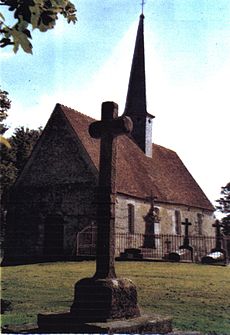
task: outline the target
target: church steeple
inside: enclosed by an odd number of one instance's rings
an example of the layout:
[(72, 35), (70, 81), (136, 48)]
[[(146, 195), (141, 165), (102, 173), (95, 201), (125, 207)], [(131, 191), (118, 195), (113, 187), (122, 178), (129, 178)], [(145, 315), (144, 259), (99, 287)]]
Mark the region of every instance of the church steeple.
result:
[(124, 114), (132, 118), (133, 123), (133, 127), (132, 136), (134, 140), (140, 148), (144, 151), (147, 156), (152, 157), (152, 120), (154, 117), (147, 112), (146, 103), (146, 91), (145, 68), (145, 63), (144, 40), (144, 17), (143, 12), (140, 16), (136, 39), (135, 47), (134, 51), (127, 95), (126, 102), (125, 110)]

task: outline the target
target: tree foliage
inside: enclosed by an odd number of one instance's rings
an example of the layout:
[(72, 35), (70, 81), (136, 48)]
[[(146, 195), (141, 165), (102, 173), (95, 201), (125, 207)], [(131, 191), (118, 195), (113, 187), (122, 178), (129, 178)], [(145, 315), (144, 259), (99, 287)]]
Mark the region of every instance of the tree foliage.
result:
[(7, 119), (8, 113), (11, 106), (11, 102), (8, 97), (8, 92), (0, 89), (0, 147), (1, 151), (0, 162), (0, 210), (1, 234), (1, 239), (4, 235), (5, 219), (5, 214), (6, 212), (8, 195), (11, 187), (22, 170), (26, 163), (30, 155), (34, 145), (38, 139), (42, 131), (40, 128), (37, 130), (24, 129), (24, 127), (16, 128), (12, 136), (8, 140), (2, 136), (8, 128), (5, 124), (5, 120)]
[(24, 127), (20, 127), (15, 129), (14, 133), (8, 140), (11, 146), (10, 150), (6, 146), (2, 146), (1, 150), (0, 173), (0, 193), (1, 209), (0, 213), (1, 215), (2, 229), (4, 229), (5, 215), (7, 207), (7, 203), (9, 192), (16, 179), (19, 175), (24, 167), (29, 157), (34, 146), (42, 132), (40, 128), (37, 130), (24, 129)]
[(9, 45), (13, 45), (13, 49), (16, 54), (20, 46), (26, 53), (32, 53), (32, 45), (31, 41), (32, 37), (31, 30), (37, 29), (41, 32), (45, 32), (50, 29), (54, 28), (59, 15), (62, 15), (66, 19), (68, 23), (77, 21), (76, 14), (76, 9), (73, 3), (68, 0), (0, 0), (0, 5), (8, 7), (8, 10), (14, 14), (15, 24), (11, 26), (6, 24), (4, 16), (0, 13), (0, 33), (1, 35), (0, 46), (5, 47)]
[(21, 127), (20, 128), (16, 128), (12, 136), (7, 140), (11, 143), (11, 148), (10, 150), (4, 146), (2, 146), (1, 151), (1, 178), (0, 182), (1, 188), (1, 194), (6, 193), (5, 191), (9, 189), (15, 181), (17, 177), (21, 172), (25, 165), (31, 153), (33, 148), (39, 137), (42, 131), (40, 127), (38, 130), (31, 130), (27, 128)]
[(0, 144), (2, 144), (8, 148), (8, 149), (11, 147), (9, 142), (2, 136), (8, 129), (4, 122), (8, 115), (7, 113), (11, 106), (11, 102), (8, 97), (8, 92), (4, 91), (0, 89)]
[(13, 155), (13, 158), (14, 164), (17, 170), (17, 174), (19, 175), (24, 167), (31, 153), (34, 146), (42, 132), (41, 127), (37, 130), (32, 130), (28, 128), (20, 127), (21, 128), (16, 128), (13, 135), (10, 139), (11, 145), (12, 145), (12, 149), (11, 151)]
[(4, 125), (3, 120), (4, 122), (8, 115), (7, 113), (11, 106), (11, 102), (8, 97), (8, 92), (4, 91), (0, 89), (0, 135), (3, 135), (8, 128)]
[(230, 235), (230, 182), (228, 182), (225, 186), (221, 188), (221, 198), (215, 201), (219, 204), (216, 207), (216, 209), (226, 215), (221, 219), (222, 230), (225, 235)]

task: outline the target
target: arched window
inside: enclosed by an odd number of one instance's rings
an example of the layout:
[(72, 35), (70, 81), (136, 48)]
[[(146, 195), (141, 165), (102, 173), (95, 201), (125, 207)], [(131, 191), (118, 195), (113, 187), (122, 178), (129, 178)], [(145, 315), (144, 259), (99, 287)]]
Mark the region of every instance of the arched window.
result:
[(179, 210), (175, 210), (175, 233), (179, 235), (181, 234), (181, 214)]
[(197, 213), (197, 226), (198, 234), (201, 235), (202, 235), (203, 231), (203, 214), (199, 213)]
[(135, 226), (134, 228), (135, 213), (135, 209), (133, 204), (128, 204), (128, 231), (130, 234), (134, 234)]

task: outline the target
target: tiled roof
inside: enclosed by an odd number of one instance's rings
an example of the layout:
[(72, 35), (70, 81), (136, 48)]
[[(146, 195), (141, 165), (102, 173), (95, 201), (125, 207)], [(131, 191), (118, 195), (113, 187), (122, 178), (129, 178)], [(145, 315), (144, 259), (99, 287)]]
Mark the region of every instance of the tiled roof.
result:
[[(117, 179), (117, 192), (140, 198), (145, 198), (150, 196), (152, 192), (157, 198), (157, 202), (162, 202), (181, 205), (185, 205), (191, 207), (196, 207), (213, 211), (214, 209), (212, 205), (176, 153), (176, 152), (153, 143), (153, 158), (147, 157), (137, 145), (128, 136), (120, 136), (118, 139)], [(61, 110), (69, 121), (72, 127), (78, 136), (97, 169), (99, 165), (99, 151), (100, 141), (90, 137), (88, 130), (89, 124), (96, 120), (69, 108), (61, 105), (57, 105)]]

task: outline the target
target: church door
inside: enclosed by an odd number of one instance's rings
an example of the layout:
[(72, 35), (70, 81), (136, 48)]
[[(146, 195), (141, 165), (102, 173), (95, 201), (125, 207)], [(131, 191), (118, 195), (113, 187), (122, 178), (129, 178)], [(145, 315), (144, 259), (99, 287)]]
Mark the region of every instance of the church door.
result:
[(46, 256), (50, 256), (53, 258), (61, 258), (62, 255), (63, 257), (64, 241), (64, 230), (63, 219), (59, 216), (50, 216), (46, 218), (44, 229), (44, 255)]

